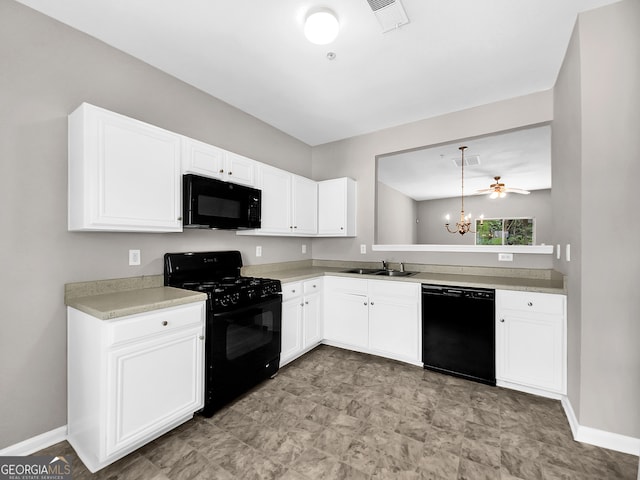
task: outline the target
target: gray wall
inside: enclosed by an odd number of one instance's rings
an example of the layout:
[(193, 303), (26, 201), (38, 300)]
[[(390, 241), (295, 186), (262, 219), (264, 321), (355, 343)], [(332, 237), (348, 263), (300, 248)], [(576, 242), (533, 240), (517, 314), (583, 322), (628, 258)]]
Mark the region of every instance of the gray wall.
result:
[[(371, 246), (374, 242), (375, 218), (375, 156), (424, 146), (447, 142), (550, 121), (553, 113), (553, 96), (550, 90), (424, 120), (319, 146), (313, 148), (313, 178), (319, 180), (340, 176), (348, 176), (358, 181), (358, 200), (357, 237), (337, 240), (314, 239), (314, 259), (351, 259), (367, 261), (387, 260), (452, 265), (505, 266), (498, 263), (497, 254), (414, 252), (371, 252), (369, 247), (367, 255), (360, 255), (360, 244)], [(508, 267), (537, 268), (552, 268), (552, 259), (550, 255), (514, 254), (514, 260)]]
[[(551, 198), (550, 190), (532, 191), (529, 195), (509, 194), (504, 199), (491, 199), (486, 195), (478, 195), (465, 197), (465, 212), (472, 214), (474, 220), (482, 214), (486, 218), (531, 217), (535, 217), (536, 244), (551, 244), (552, 238), (552, 221)], [(475, 234), (450, 234), (444, 227), (446, 213), (450, 214), (450, 228), (455, 228), (455, 224), (459, 219), (461, 203), (459, 198), (452, 198), (418, 202), (418, 242), (428, 244), (475, 244)]]
[(377, 225), (381, 225), (384, 227), (378, 229), (376, 242), (379, 244), (413, 244), (417, 243), (417, 202), (411, 198), (381, 182), (377, 182), (377, 195), (376, 199), (377, 213)]
[[(0, 0), (0, 222), (2, 229), (0, 240), (2, 304), (0, 310), (0, 449), (66, 424), (66, 315), (63, 300), (63, 285), (70, 282), (162, 273), (161, 255), (169, 251), (239, 248), (246, 263), (264, 263), (311, 258), (310, 239), (236, 237), (232, 232), (194, 231), (172, 234), (67, 233), (67, 114), (85, 101), (309, 177), (311, 173), (311, 148), (264, 123), (94, 39), (12, 1)], [(142, 266), (128, 267), (129, 248), (141, 249)], [(263, 246), (263, 257), (255, 259), (255, 245)], [(308, 255), (300, 254), (303, 242), (309, 245)]]
[[(555, 89), (555, 115), (552, 146), (554, 177), (553, 200), (557, 241), (572, 244), (572, 257), (569, 263), (564, 259), (556, 263), (557, 268), (569, 274), (569, 326), (570, 398), (580, 425), (640, 438), (640, 300), (640, 254), (637, 244), (640, 227), (633, 219), (637, 198), (637, 183), (640, 176), (640, 136), (638, 130), (640, 123), (640, 30), (636, 27), (640, 14), (640, 1), (626, 0), (581, 15)], [(564, 189), (556, 189), (558, 177), (563, 180)]]

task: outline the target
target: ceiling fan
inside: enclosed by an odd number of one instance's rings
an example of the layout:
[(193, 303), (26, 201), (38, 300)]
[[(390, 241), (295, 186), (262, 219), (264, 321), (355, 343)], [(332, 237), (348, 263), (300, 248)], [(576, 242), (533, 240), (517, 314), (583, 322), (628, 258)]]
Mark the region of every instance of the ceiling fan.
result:
[(530, 191), (524, 190), (523, 189), (506, 187), (504, 183), (500, 183), (500, 176), (495, 176), (495, 183), (491, 184), (489, 188), (481, 190), (474, 192), (477, 194), (490, 194), (490, 198), (501, 198), (505, 197), (507, 193), (530, 194)]

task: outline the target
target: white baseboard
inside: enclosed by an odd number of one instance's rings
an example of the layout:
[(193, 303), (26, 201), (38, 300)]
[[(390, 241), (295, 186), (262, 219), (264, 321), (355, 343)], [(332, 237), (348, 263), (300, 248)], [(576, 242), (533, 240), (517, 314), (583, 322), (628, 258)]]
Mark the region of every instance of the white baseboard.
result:
[(564, 396), (561, 400), (561, 402), (570, 425), (574, 440), (592, 445), (633, 455), (640, 455), (640, 439), (580, 425), (568, 397)]
[(0, 450), (0, 456), (26, 456), (65, 440), (67, 436), (67, 426), (65, 425), (28, 439)]

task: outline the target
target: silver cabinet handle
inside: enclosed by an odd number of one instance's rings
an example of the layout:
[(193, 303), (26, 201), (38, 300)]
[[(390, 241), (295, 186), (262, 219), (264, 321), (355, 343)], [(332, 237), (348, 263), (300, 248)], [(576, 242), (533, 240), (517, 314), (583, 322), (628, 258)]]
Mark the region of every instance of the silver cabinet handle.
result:
[(374, 302), (370, 302), (370, 305), (373, 306), (374, 304)]
[(291, 291), (292, 293), (296, 293), (294, 292), (297, 290), (293, 289)]
[(304, 303), (300, 303), (300, 306), (303, 307), (304, 307)]
[(230, 171), (229, 170), (228, 175), (232, 175), (232, 172)]
[(530, 307), (532, 307), (533, 303), (532, 302), (528, 302), (527, 306), (528, 305)]
[(224, 173), (224, 171), (225, 170), (221, 169), (220, 168), (219, 173)]
[(366, 306), (367, 306), (367, 302), (364, 302), (363, 305)]
[(169, 325), (168, 324), (168, 321), (164, 320), (166, 321), (162, 321), (162, 325), (165, 326)]
[(502, 323), (506, 322), (505, 321), (504, 318), (501, 318), (500, 321)]
[(205, 337), (202, 335), (200, 336), (199, 337), (200, 340), (204, 340)]
[(314, 283), (313, 288), (317, 288), (317, 287)]

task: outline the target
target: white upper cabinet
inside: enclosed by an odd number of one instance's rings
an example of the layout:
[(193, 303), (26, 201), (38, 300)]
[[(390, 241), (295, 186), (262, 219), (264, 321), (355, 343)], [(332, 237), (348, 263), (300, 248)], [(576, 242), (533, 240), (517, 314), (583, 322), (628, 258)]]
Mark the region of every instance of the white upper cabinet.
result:
[(84, 103), (69, 116), (68, 230), (107, 231), (171, 232), (182, 231), (180, 186), (181, 182), (181, 135)]
[(258, 170), (258, 188), (262, 190), (261, 219), (261, 229), (252, 232), (259, 233), (264, 233), (287, 234), (291, 233), (292, 219), (292, 207), (291, 203), (292, 191), (292, 174), (283, 170), (265, 165), (261, 165)]
[(297, 175), (293, 175), (293, 195), (292, 202), (293, 216), (292, 229), (294, 234), (316, 234), (318, 230), (317, 212), (318, 198), (318, 191), (317, 182)]
[(182, 169), (184, 173), (192, 173), (214, 178), (234, 183), (253, 187), (255, 184), (255, 178), (256, 162), (248, 158), (225, 150), (221, 148), (198, 141), (187, 137), (183, 137)]
[(349, 237), (356, 236), (356, 182), (352, 179), (344, 177), (335, 179), (318, 182), (318, 232), (319, 236), (342, 236)]
[(311, 236), (317, 234), (317, 182), (268, 165), (260, 164), (257, 170), (257, 186), (262, 192), (261, 229), (236, 232), (240, 235), (271, 235), (294, 236)]

